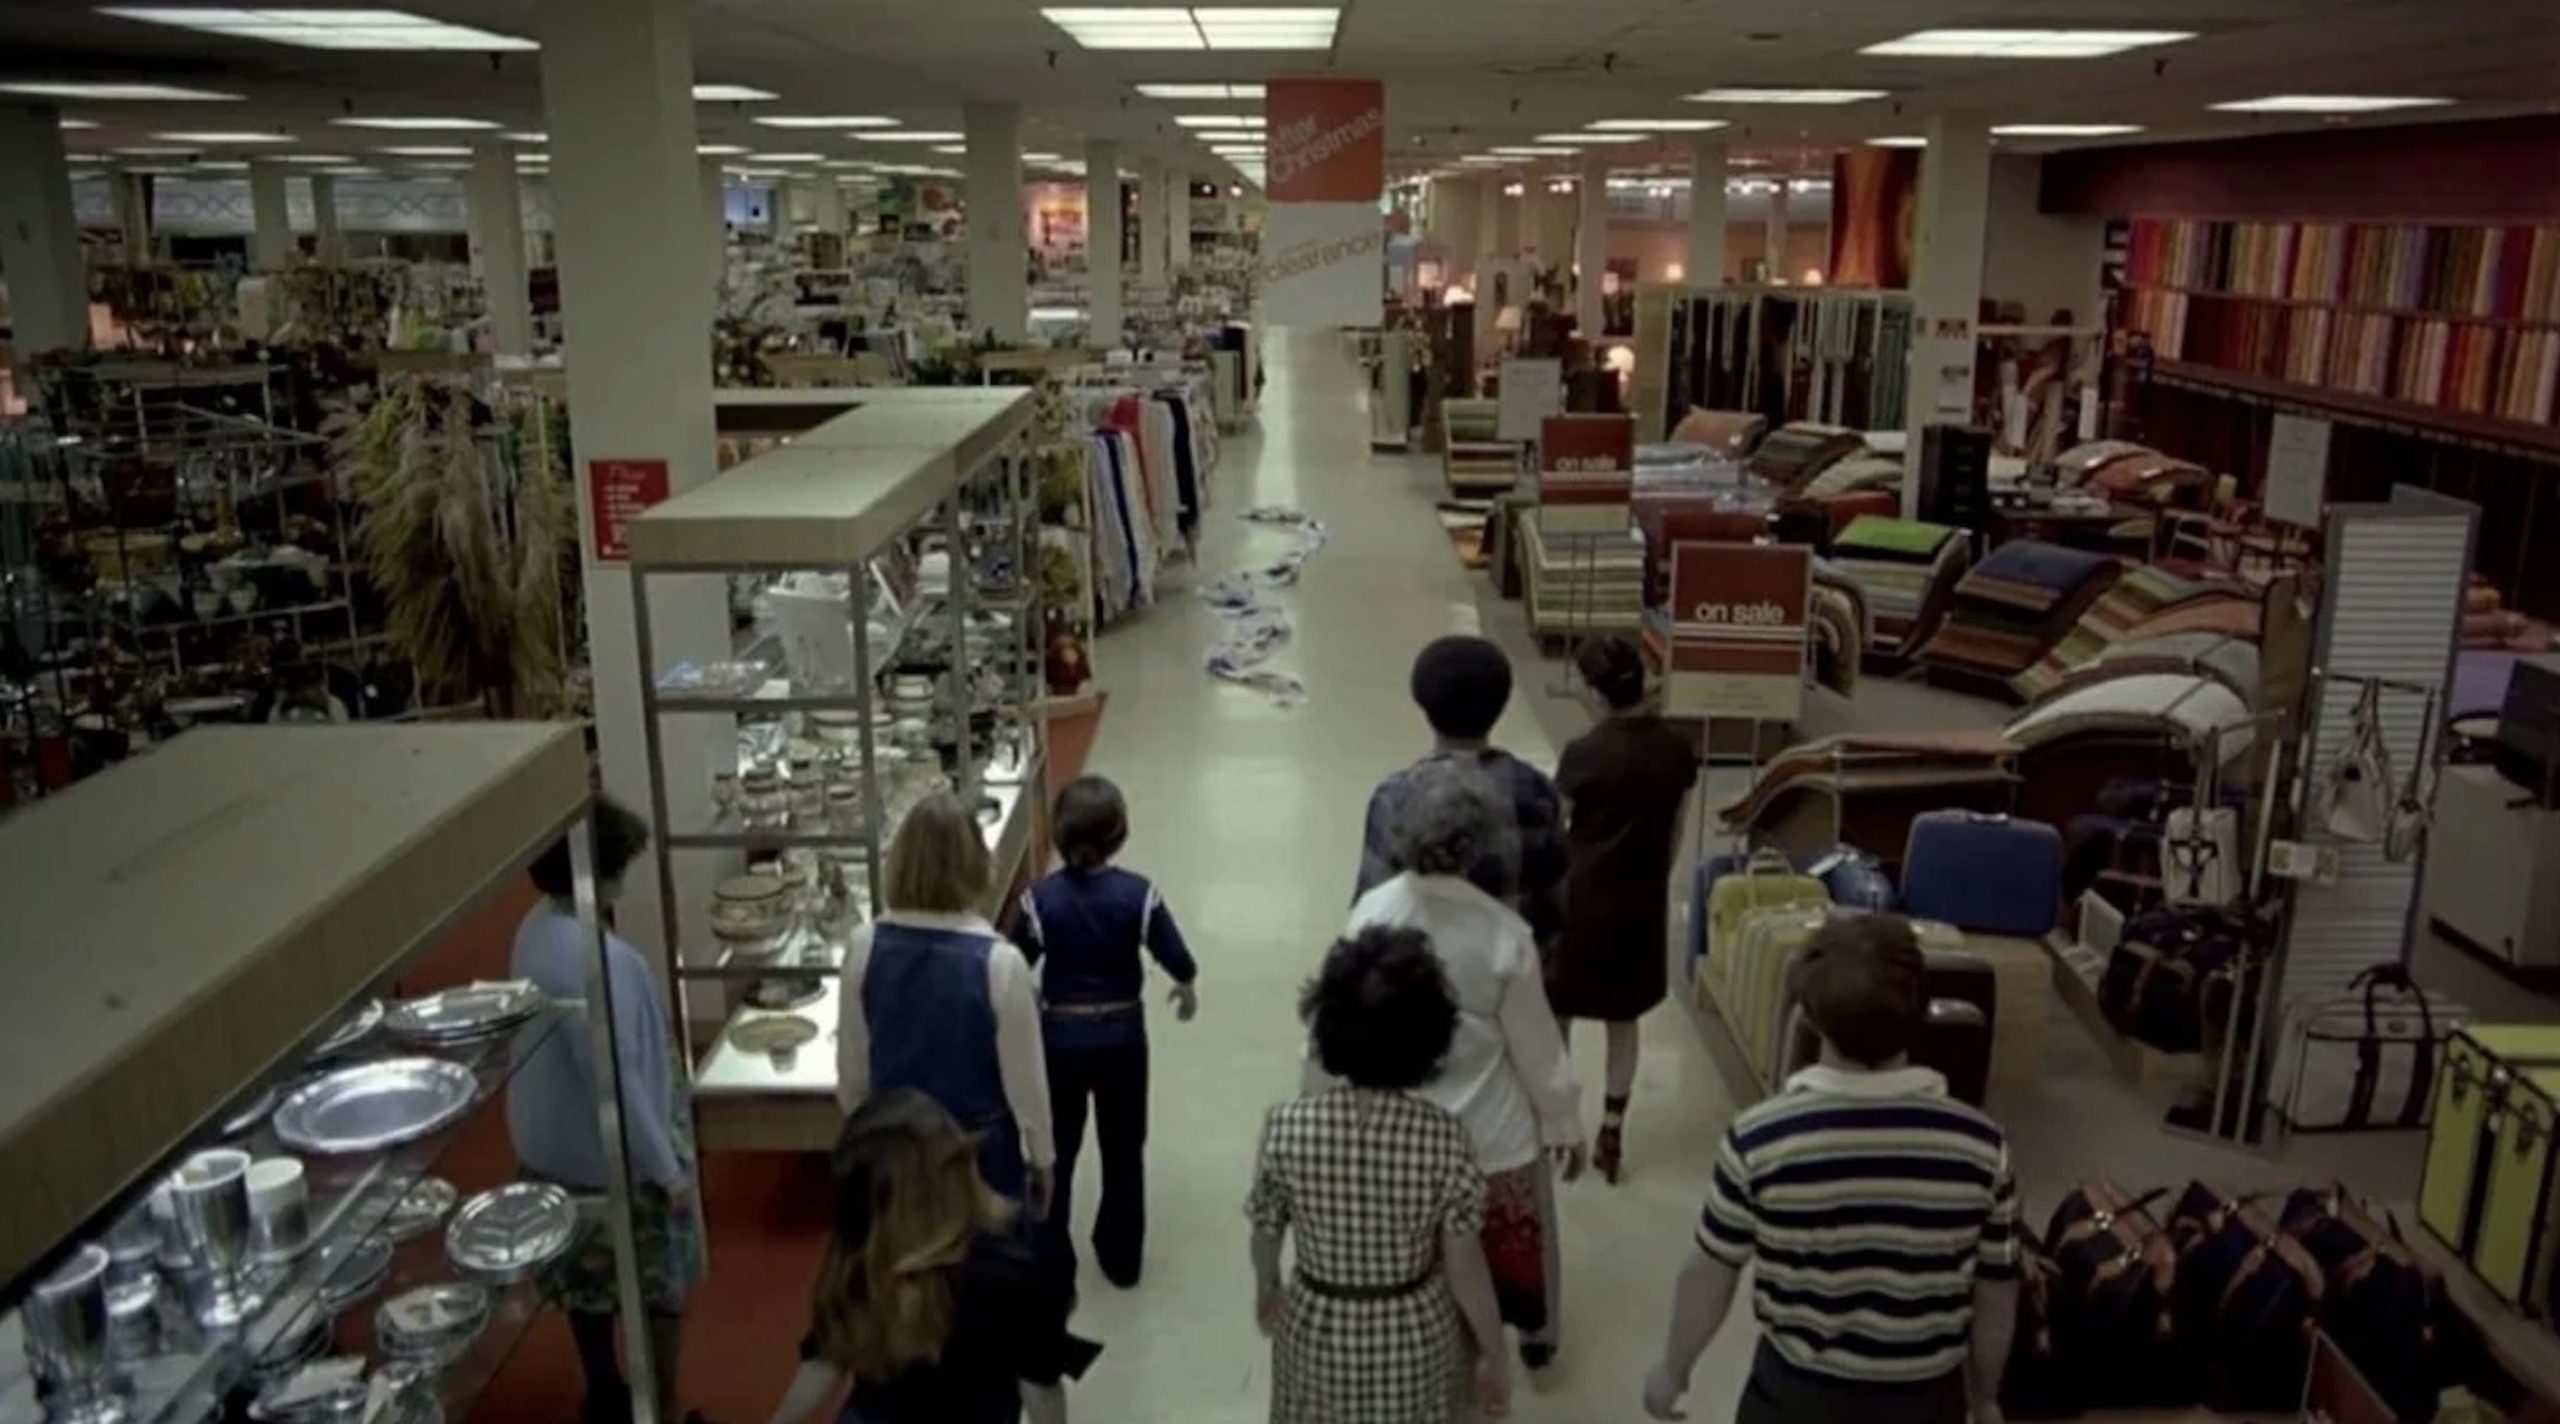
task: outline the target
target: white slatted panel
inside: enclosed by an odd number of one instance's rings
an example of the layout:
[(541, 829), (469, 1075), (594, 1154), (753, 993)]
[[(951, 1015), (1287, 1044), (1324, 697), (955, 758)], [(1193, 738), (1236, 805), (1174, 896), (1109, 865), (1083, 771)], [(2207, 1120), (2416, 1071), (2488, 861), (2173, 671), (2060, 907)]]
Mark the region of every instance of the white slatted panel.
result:
[[(2311, 810), (2316, 810), (2319, 784), (2351, 736), (2365, 675), (2437, 690), (2438, 716), (2467, 573), (2476, 512), (2470, 506), (2442, 499), (2419, 506), (2395, 503), (2390, 514), (2337, 511), (2324, 630), (2323, 672), (2311, 736)], [(2281, 993), (2284, 1002), (2338, 991), (2357, 973), (2376, 964), (2404, 962), (2423, 856), (2396, 864), (2386, 859), (2378, 843), (2339, 842), (2341, 872), (2336, 884), (2297, 883), (2286, 935)], [(2427, 700), (2418, 692), (2384, 688), (2381, 720), (2397, 796), (2421, 747)], [(2317, 844), (2331, 839), (2317, 826), (2305, 825), (2304, 838)]]

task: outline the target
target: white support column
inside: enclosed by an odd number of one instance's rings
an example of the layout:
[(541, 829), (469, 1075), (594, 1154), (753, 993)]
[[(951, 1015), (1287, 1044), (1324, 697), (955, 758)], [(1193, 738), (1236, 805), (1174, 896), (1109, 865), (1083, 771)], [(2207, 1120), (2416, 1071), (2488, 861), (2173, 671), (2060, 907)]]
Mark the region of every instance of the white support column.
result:
[[(1494, 264), (1511, 255), (1500, 243), (1502, 192), (1508, 178), (1499, 174), (1480, 174), (1477, 178), (1474, 252), (1472, 256), (1476, 300), (1473, 316), (1473, 347), (1480, 356), (1493, 351), (1502, 294), (1495, 291)], [(1507, 293), (1511, 301), (1518, 302), (1520, 293)]]
[(1094, 139), (1085, 148), (1088, 243), (1087, 262), (1091, 344), (1108, 349), (1120, 345), (1126, 324), (1121, 254), (1123, 247), (1123, 200), (1118, 168), (1118, 144)]
[[(562, 297), (572, 443), (577, 454), (585, 608), (604, 789), (631, 807), (649, 806), (649, 780), (630, 578), (624, 565), (596, 560), (589, 481), (592, 462), (607, 459), (665, 461), (671, 494), (702, 484), (716, 473), (712, 378), (703, 338), (711, 323), (711, 289), (703, 280), (706, 240), (703, 225), (682, 215), (704, 213), (703, 169), (696, 156), (690, 0), (546, 0), (536, 11)], [(653, 579), (649, 611), (656, 660), (662, 666), (729, 656), (728, 604), (721, 578)], [(705, 824), (710, 814), (710, 773), (735, 766), (735, 721), (724, 716), (668, 719), (664, 752), (669, 815), (677, 824)], [(632, 876), (619, 919), (622, 932), (665, 962), (659, 890), (653, 875)], [(680, 856), (677, 883), (680, 922), (698, 923), (716, 867), (706, 856)]]
[(1161, 288), (1167, 279), (1168, 244), (1164, 241), (1164, 220), (1167, 206), (1163, 191), (1166, 179), (1164, 167), (1159, 160), (1144, 159), (1137, 166), (1138, 188), (1137, 216), (1138, 226), (1139, 280), (1151, 288)]
[(1177, 168), (1168, 170), (1165, 188), (1167, 207), (1166, 235), (1169, 270), (1178, 272), (1189, 269), (1192, 259), (1190, 174)]
[(1725, 138), (1703, 135), (1692, 141), (1689, 228), (1684, 280), (1689, 287), (1711, 287), (1725, 284), (1728, 215), (1729, 211), (1727, 183), (1730, 149)]
[(472, 265), (482, 281), (491, 321), (494, 350), (501, 355), (529, 355), (532, 350), (532, 322), (527, 276), (521, 191), (513, 151), (502, 144), (480, 147), (467, 179), (466, 206)]
[(252, 272), (274, 272), (287, 267), (294, 246), (291, 232), (285, 167), (262, 159), (251, 164), (249, 181), (253, 224), (248, 262)]
[(831, 173), (818, 180), (813, 193), (813, 222), (818, 231), (841, 238), (848, 234), (848, 210), (844, 188), (840, 178)]
[(1905, 516), (1916, 515), (1921, 432), (1930, 423), (1969, 420), (1976, 351), (1974, 325), (1980, 300), (1989, 203), (1990, 145), (1985, 119), (1975, 114), (1942, 114), (1927, 121), (1928, 148), (1923, 159), (1917, 246), (1912, 286), (1915, 326), (1907, 416), (1908, 444), (1902, 501)]
[(48, 105), (0, 106), (0, 279), (7, 285), (16, 360), (56, 349), (85, 349), (88, 344), (86, 280), (58, 108)]
[[(707, 245), (707, 272), (714, 292), (725, 278), (727, 235), (725, 185), (726, 181), (721, 158), (701, 157), (698, 166), (697, 200), (702, 214), (702, 239)], [(557, 210), (558, 199), (555, 193), (555, 215)]]
[(1577, 209), (1575, 197), (1570, 193), (1549, 192), (1548, 184), (1554, 180), (1550, 175), (1533, 175), (1526, 179), (1527, 199), (1535, 216), (1534, 244), (1541, 267), (1569, 268), (1573, 257), (1572, 235)]
[(1781, 178), (1770, 196), (1764, 232), (1763, 253), (1770, 280), (1774, 282), (1792, 282), (1796, 275), (1790, 271), (1787, 253), (1791, 224), (1789, 180)]
[(1608, 158), (1603, 154), (1585, 154), (1577, 186), (1579, 210), (1574, 257), (1579, 269), (1576, 291), (1577, 333), (1587, 341), (1596, 342), (1605, 330), (1603, 288), (1608, 248)]
[(999, 342), (1013, 345), (1024, 340), (1027, 331), (1028, 283), (1024, 199), (1021, 171), (1020, 107), (1008, 104), (972, 104), (963, 106), (963, 125), (966, 135), (967, 211), (968, 325), (972, 333), (992, 333)]
[(153, 259), (153, 245), (149, 219), (151, 176), (145, 173), (117, 170), (111, 176), (111, 188), (126, 264), (135, 266), (148, 265)]
[(336, 200), (335, 176), (315, 173), (308, 180), (315, 235), (315, 255), (318, 261), (328, 263), (342, 262), (345, 256), (343, 230)]

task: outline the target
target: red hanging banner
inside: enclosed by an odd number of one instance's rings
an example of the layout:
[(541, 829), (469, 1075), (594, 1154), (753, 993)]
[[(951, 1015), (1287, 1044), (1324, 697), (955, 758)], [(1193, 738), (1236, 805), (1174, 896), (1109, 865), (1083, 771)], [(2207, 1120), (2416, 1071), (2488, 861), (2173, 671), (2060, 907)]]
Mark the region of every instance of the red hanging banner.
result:
[(1267, 199), (1273, 203), (1374, 203), (1385, 189), (1384, 85), (1380, 80), (1343, 78), (1273, 78), (1266, 89)]

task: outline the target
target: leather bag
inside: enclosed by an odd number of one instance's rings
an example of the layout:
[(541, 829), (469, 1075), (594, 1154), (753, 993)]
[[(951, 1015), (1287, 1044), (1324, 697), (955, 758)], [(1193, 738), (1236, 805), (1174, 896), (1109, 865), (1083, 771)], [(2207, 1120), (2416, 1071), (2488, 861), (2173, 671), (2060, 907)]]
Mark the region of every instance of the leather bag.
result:
[(2193, 1401), (2195, 1382), (2177, 1336), (2174, 1305), (2178, 1253), (2152, 1208), (2167, 1193), (2160, 1189), (2135, 1197), (2106, 1179), (2091, 1179), (2064, 1196), (2051, 1218), (2046, 1240), (2062, 1275), (2054, 1319), (2062, 1352), (2078, 1366), (2094, 1407), (2178, 1407)]
[(2168, 1230), (2178, 1253), (2173, 1299), (2178, 1331), (2194, 1369), (2199, 1400), (2210, 1409), (2235, 1413), (2279, 1413), (2298, 1404), (2308, 1368), (2312, 1331), (2322, 1304), (2326, 1280), (2315, 1259), (2295, 1239), (2282, 1233), (2264, 1205), (2203, 1182), (2191, 1182), (2178, 1196), (2169, 1213)]

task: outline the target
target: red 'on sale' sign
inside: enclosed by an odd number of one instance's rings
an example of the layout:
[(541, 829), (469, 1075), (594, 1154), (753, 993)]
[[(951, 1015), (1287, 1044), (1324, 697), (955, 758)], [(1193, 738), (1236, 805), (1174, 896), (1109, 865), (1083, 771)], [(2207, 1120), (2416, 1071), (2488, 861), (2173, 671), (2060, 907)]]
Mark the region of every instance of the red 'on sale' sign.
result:
[(1341, 78), (1273, 78), (1266, 89), (1267, 200), (1275, 203), (1374, 202), (1385, 189), (1384, 89), (1381, 80)]
[(588, 462), (589, 490), (594, 557), (600, 562), (626, 562), (629, 556), (628, 524), (642, 512), (667, 499), (670, 489), (669, 462), (657, 459), (599, 459)]

